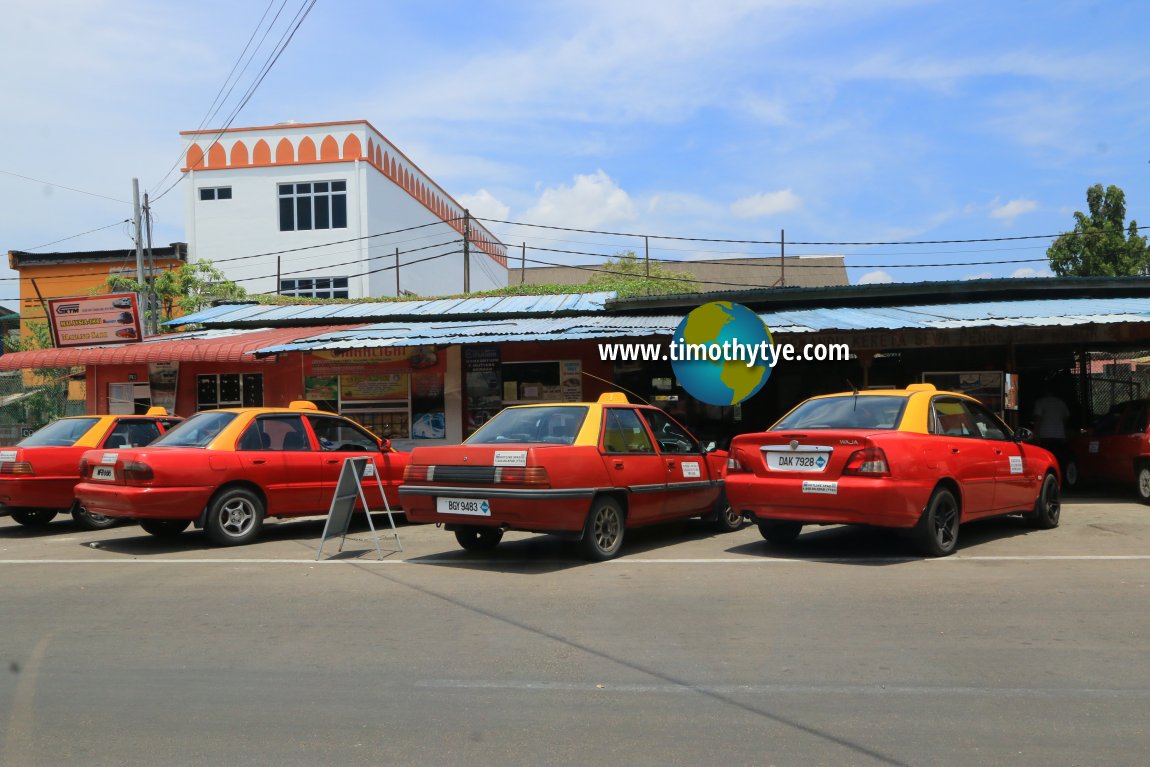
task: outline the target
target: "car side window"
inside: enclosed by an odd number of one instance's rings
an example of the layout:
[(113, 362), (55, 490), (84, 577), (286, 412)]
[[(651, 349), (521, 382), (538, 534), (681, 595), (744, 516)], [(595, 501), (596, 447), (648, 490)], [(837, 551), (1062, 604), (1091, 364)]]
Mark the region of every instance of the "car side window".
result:
[(701, 453), (702, 449), (698, 442), (681, 427), (660, 410), (646, 409), (640, 411), (650, 427), (651, 431), (655, 436), (660, 452), (671, 454), (692, 454)]
[(270, 416), (257, 418), (244, 432), (237, 444), (237, 450), (305, 451), (311, 450), (309, 439), (300, 416)]
[(978, 404), (963, 401), (963, 405), (968, 411), (974, 424), (977, 436), (985, 439), (996, 440), (1010, 440), (1006, 427), (990, 412)]
[(1146, 430), (1146, 412), (1145, 405), (1140, 402), (1129, 402), (1120, 416), (1117, 432), (1121, 434), (1132, 434), (1141, 433)]
[(976, 431), (976, 427), (962, 400), (956, 398), (938, 397), (932, 401), (932, 416), (931, 421), (932, 433), (948, 436), (969, 437), (979, 436)]
[(338, 418), (319, 416), (308, 416), (308, 420), (319, 442), (321, 451), (368, 452), (379, 452), (379, 441), (365, 430), (348, 421)]
[(610, 453), (635, 453), (639, 454), (654, 453), (654, 447), (638, 415), (633, 409), (615, 408), (606, 408), (604, 414), (603, 451)]

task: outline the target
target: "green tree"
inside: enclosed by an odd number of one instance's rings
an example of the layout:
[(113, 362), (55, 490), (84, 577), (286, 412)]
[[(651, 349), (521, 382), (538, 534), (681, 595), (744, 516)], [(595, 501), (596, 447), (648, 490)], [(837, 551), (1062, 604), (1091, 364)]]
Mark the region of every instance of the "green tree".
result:
[(1057, 276), (1129, 276), (1150, 274), (1150, 248), (1147, 243), (1147, 236), (1139, 236), (1137, 223), (1132, 219), (1127, 227), (1124, 222), (1126, 214), (1124, 191), (1113, 184), (1105, 188), (1100, 184), (1095, 184), (1086, 191), (1089, 215), (1076, 211), (1074, 230), (1057, 238), (1047, 251), (1051, 269)]
[[(19, 383), (26, 395), (4, 409), (4, 421), (39, 428), (64, 415), (67, 406), (69, 370), (52, 368), (35, 368), (21, 375)], [(47, 322), (29, 322), (31, 335), (23, 338), (4, 338), (5, 350), (14, 352), (53, 348), (54, 344)]]
[(698, 292), (693, 273), (673, 271), (656, 262), (648, 263), (640, 258), (632, 251), (618, 253), (615, 258), (610, 258), (599, 267), (599, 271), (585, 285), (595, 290), (615, 291), (620, 297), (648, 295), (668, 295)]
[[(159, 272), (153, 280), (153, 287), (159, 303), (160, 323), (178, 316), (199, 311), (215, 300), (229, 300), (245, 298), (247, 294), (244, 288), (226, 279), (221, 271), (213, 266), (210, 261), (202, 260), (181, 265), (178, 269)], [(146, 289), (136, 280), (121, 276), (111, 276), (105, 281), (109, 292), (129, 292), (144, 293)]]

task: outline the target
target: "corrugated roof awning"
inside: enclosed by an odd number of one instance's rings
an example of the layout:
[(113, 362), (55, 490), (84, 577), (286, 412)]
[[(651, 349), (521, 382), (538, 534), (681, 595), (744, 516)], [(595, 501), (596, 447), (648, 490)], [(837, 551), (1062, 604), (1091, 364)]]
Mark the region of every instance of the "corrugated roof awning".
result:
[(309, 328), (288, 328), (253, 330), (209, 330), (150, 338), (140, 343), (111, 346), (47, 349), (8, 353), (0, 357), (0, 371), (31, 368), (63, 368), (90, 365), (144, 364), (154, 362), (261, 362), (252, 352), (263, 347), (287, 343), (334, 330), (336, 326)]

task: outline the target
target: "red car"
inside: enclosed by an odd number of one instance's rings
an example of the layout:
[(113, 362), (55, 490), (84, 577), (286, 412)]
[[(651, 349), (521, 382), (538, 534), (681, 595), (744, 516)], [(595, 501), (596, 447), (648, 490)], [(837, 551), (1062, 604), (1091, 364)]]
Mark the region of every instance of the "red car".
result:
[(1069, 453), (1064, 470), (1066, 488), (1074, 488), (1095, 483), (1109, 483), (1121, 487), (1134, 487), (1143, 503), (1150, 504), (1150, 414), (1150, 400), (1133, 400), (1117, 404), (1107, 415), (1097, 420), (1087, 432), (1071, 439), (1069, 443)]
[(345, 457), (367, 456), (373, 459), (361, 484), (371, 510), (384, 509), (376, 478), (377, 471), (392, 509), (398, 506), (397, 488), (409, 455), (392, 450), (388, 440), (381, 439), (347, 418), (318, 410), (313, 403), (298, 401), (285, 408), (250, 408), (201, 411), (145, 449), (117, 450), (89, 450), (79, 463), (83, 480), (76, 487), (76, 496), (87, 509), (110, 517), (136, 519), (148, 533), (165, 538), (179, 534), (192, 524), (205, 530), (211, 542), (227, 546), (248, 543), (258, 536), (265, 518), (327, 514)]
[(629, 404), (624, 394), (608, 393), (597, 402), (529, 405), (503, 409), (461, 445), (415, 448), (400, 491), (408, 521), (443, 524), (466, 550), (479, 551), (496, 547), (506, 530), (554, 533), (580, 541), (585, 557), (604, 561), (619, 555), (626, 529), (693, 516), (710, 517), (721, 530), (739, 529), (742, 519), (725, 504), (721, 485), (726, 452), (706, 452), (697, 440), (659, 408)]
[(878, 390), (813, 397), (798, 405), (765, 432), (741, 435), (732, 440), (725, 487), (731, 507), (754, 520), (768, 543), (788, 543), (796, 538), (804, 525), (859, 524), (911, 530), (924, 554), (943, 557), (955, 551), (961, 522), (997, 515), (1021, 513), (1036, 527), (1046, 529), (1058, 526), (1060, 511), (1059, 472), (1054, 456), (1047, 450), (1022, 441), (1029, 433), (1016, 434), (976, 400), (961, 394), (939, 391), (929, 384), (915, 384), (904, 390)]
[(74, 489), (80, 479), (77, 470), (81, 456), (92, 448), (114, 449), (127, 446), (145, 446), (183, 420), (169, 415), (163, 407), (154, 407), (142, 416), (118, 415), (93, 415), (61, 418), (42, 428), (10, 448), (0, 448), (0, 516), (8, 514), (21, 525), (36, 526), (47, 524), (61, 511), (69, 511), (78, 523), (87, 529), (102, 529), (114, 524), (115, 520), (92, 513), (75, 502)]

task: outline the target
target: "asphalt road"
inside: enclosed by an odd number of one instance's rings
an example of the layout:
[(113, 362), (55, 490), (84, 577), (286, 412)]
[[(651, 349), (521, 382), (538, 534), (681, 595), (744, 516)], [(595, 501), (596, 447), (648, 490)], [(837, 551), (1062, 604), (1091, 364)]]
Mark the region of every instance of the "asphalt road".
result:
[(365, 528), (356, 528), (341, 555), (329, 540), (321, 563), (314, 560), (323, 520), (270, 523), (261, 542), (237, 549), (212, 549), (198, 532), (164, 543), (131, 526), (85, 533), (63, 518), (39, 534), (0, 519), (0, 765), (601, 765), (1148, 765), (1150, 706), (1150, 508), (1119, 498), (1079, 498), (1065, 503), (1062, 528), (1038, 533), (1011, 518), (964, 527), (957, 556), (922, 561), (901, 540), (872, 530), (814, 529), (788, 549), (770, 549), (754, 528), (719, 536), (697, 522), (639, 532), (616, 561), (589, 565), (554, 538), (513, 534), (491, 555), (464, 554), (450, 534), (430, 526), (400, 526), (401, 553), (389, 533), (380, 536), (386, 559), (380, 562)]

